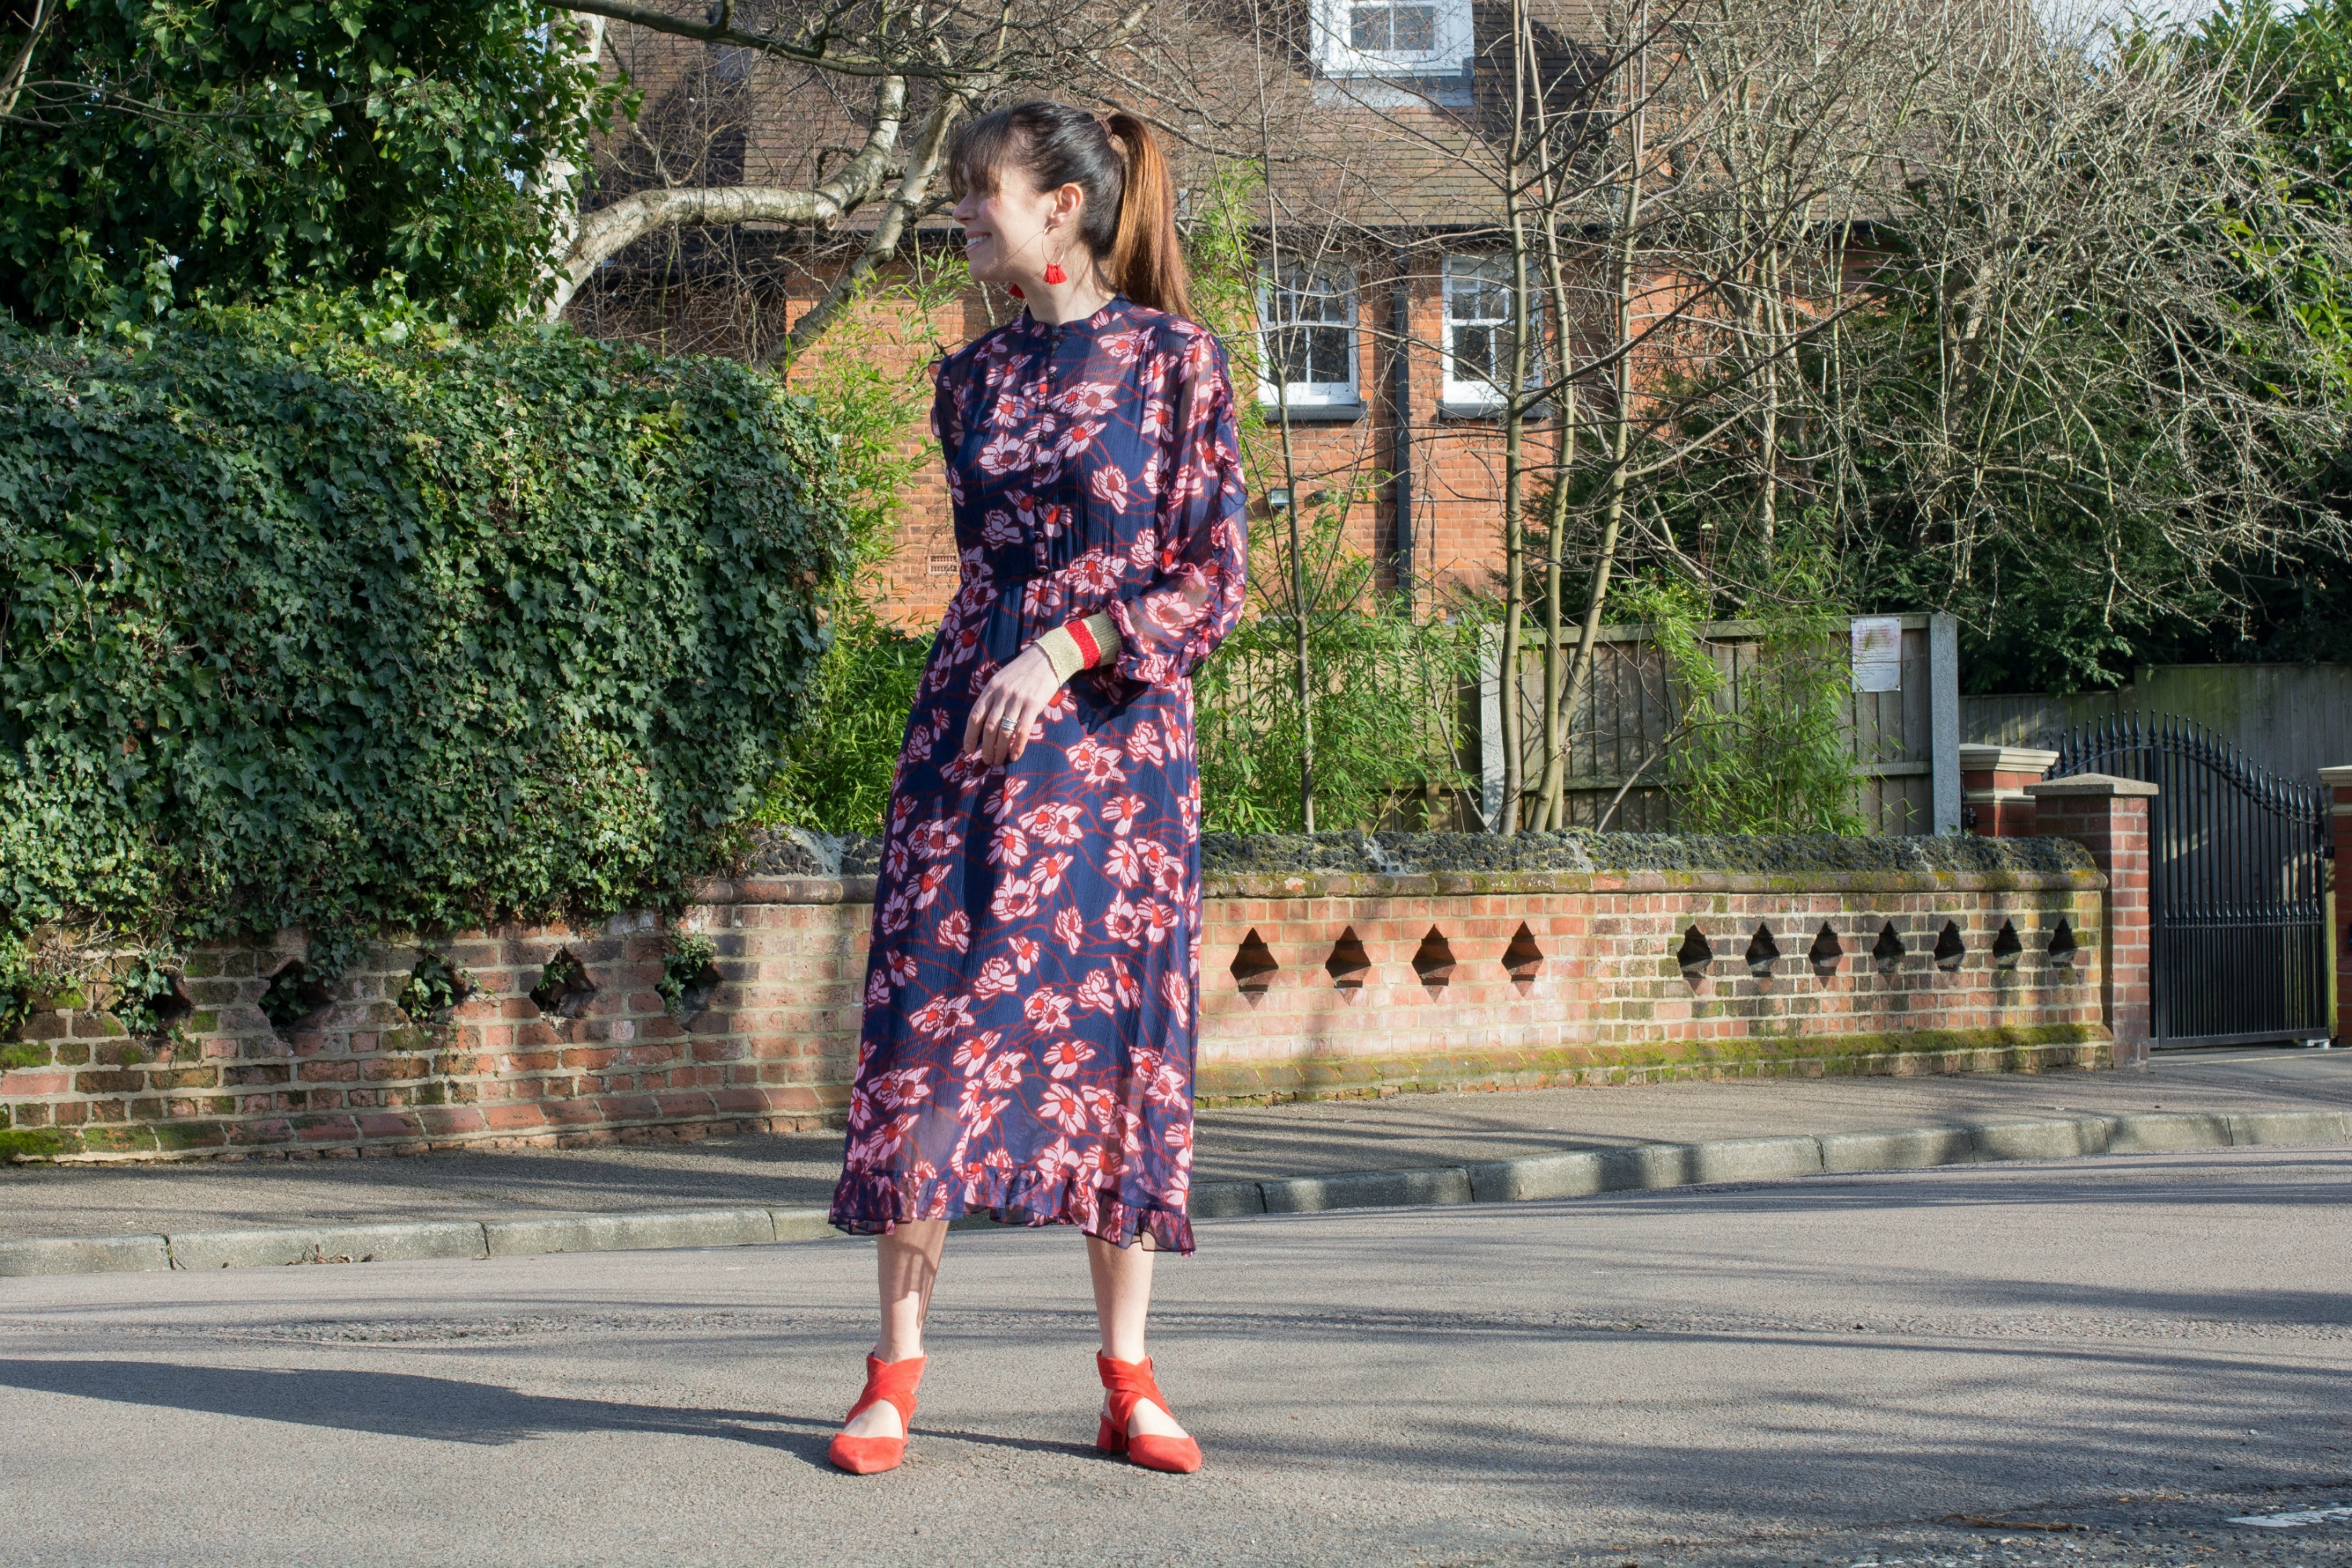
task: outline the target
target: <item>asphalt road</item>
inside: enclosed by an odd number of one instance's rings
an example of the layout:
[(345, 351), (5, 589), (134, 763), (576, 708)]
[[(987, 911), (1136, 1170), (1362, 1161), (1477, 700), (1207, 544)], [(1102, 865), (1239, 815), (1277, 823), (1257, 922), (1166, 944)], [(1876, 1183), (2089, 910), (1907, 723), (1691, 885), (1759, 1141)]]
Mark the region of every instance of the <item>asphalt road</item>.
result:
[(2273, 1531), (2223, 1522), (2232, 1514), (2352, 1503), (2352, 1150), (2264, 1150), (1983, 1167), (1530, 1204), (1207, 1222), (1197, 1258), (1164, 1261), (1155, 1345), (1164, 1384), (1210, 1456), (1198, 1477), (1151, 1477), (1091, 1453), (1091, 1339), (1080, 1253), (1067, 1233), (961, 1232), (952, 1238), (910, 1464), (882, 1479), (837, 1477), (822, 1460), (871, 1327), (866, 1249), (843, 1245), (8, 1280), (0, 1309), (0, 1563), (16, 1564), (1144, 1564), (2352, 1563), (2352, 1520)]

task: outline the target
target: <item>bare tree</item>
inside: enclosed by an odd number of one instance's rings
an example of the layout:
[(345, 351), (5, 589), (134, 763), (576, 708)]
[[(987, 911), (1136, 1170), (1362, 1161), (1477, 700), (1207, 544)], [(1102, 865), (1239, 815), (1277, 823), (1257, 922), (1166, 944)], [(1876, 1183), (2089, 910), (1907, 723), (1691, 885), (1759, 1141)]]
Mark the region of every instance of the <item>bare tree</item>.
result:
[(940, 203), (944, 158), (955, 125), (974, 104), (1020, 83), (1090, 80), (1099, 59), (1129, 40), (1147, 16), (1147, 5), (1116, 0), (1121, 8), (1015, 0), (966, 5), (959, 0), (789, 0), (751, 6), (718, 0), (698, 16), (619, 0), (580, 0), (574, 14), (702, 44), (730, 63), (743, 100), (742, 121), (781, 128), (793, 153), (822, 153), (829, 132), (854, 125), (861, 138), (845, 160), (793, 185), (697, 179), (695, 161), (670, 171), (646, 137), (637, 143), (656, 153), (639, 186), (602, 205), (585, 200), (566, 231), (547, 314), (558, 317), (597, 268), (639, 240), (666, 232), (761, 225), (793, 226), (804, 233), (855, 230), (855, 253), (832, 271), (824, 295), (791, 328), (752, 351), (761, 363), (789, 357), (817, 340), (899, 248), (912, 224)]

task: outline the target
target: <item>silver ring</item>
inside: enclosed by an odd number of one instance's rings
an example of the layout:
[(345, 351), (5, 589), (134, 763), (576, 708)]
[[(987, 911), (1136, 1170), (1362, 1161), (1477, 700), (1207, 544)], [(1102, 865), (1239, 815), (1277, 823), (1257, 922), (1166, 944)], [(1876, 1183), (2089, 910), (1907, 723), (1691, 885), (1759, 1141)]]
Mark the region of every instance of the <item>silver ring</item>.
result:
[(1020, 727), (1017, 721), (1010, 715), (1000, 720), (995, 727), (1002, 732), (1009, 734), (1016, 731)]

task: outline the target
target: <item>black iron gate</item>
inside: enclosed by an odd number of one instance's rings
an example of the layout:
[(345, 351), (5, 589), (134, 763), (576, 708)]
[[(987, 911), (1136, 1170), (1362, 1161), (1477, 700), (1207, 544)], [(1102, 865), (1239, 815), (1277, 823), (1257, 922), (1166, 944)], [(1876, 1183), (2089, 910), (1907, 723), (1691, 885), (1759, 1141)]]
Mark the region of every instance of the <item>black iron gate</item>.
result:
[(2160, 792), (2150, 804), (2153, 1043), (2159, 1047), (2326, 1039), (2329, 1034), (2324, 847), (2328, 821), (2326, 794), (2319, 787), (2277, 777), (2250, 762), (2222, 739), (2183, 719), (2132, 714), (2098, 719), (2063, 740), (2050, 776), (2101, 772), (2156, 784)]

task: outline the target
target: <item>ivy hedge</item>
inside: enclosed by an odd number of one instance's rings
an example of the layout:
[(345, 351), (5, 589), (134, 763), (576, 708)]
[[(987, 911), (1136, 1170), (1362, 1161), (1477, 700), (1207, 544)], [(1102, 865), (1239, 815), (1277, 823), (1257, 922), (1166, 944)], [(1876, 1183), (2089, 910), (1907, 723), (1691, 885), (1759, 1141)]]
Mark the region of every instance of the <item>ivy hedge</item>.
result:
[(824, 432), (774, 381), (726, 360), (665, 358), (544, 329), (457, 336), (415, 319), (316, 302), (196, 314), (135, 338), (74, 339), (0, 330), (0, 991), (30, 985), (59, 931), (154, 952), (227, 931), (310, 927), (314, 973), (379, 932), (448, 929), (499, 918), (589, 917), (667, 900), (726, 853), (803, 709), (826, 640), (825, 593), (845, 569), (847, 538)]

